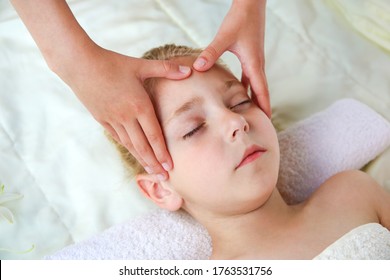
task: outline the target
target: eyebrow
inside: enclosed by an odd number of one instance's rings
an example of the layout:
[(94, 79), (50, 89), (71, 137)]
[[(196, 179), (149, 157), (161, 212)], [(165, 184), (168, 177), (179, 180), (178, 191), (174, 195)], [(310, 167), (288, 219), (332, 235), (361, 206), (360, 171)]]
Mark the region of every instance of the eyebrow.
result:
[[(205, 98), (201, 97), (195, 97), (181, 105), (165, 123), (166, 124), (167, 124), (173, 119), (181, 115), (186, 112), (190, 111), (191, 110), (195, 107), (203, 104)], [(229, 80), (223, 83), (223, 90), (226, 91), (235, 86), (241, 86), (242, 88), (242, 83), (237, 80), (233, 79), (234, 80)]]
[(224, 89), (227, 90), (228, 90), (234, 86), (243, 86), (242, 83), (237, 80), (233, 79), (235, 80), (229, 80), (224, 83)]
[(167, 125), (172, 119), (173, 119), (177, 117), (182, 114), (191, 110), (195, 107), (203, 104), (204, 100), (204, 98), (200, 97), (195, 97), (181, 105), (166, 122)]

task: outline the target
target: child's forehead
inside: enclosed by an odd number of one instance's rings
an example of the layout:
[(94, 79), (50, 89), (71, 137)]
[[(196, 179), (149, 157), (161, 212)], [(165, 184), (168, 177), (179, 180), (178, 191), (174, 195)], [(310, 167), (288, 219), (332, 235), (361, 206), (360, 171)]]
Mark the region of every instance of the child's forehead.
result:
[(197, 57), (187, 56), (185, 57), (176, 57), (170, 60), (179, 65), (191, 67), (192, 71), (190, 76), (187, 78), (179, 80), (175, 80), (164, 78), (156, 78), (153, 86), (152, 95), (153, 102), (156, 107), (164, 107), (164, 111), (178, 103), (182, 102), (195, 96), (203, 96), (207, 100), (212, 97), (213, 93), (217, 94), (217, 96), (224, 98), (224, 94), (230, 87), (242, 86), (241, 82), (228, 70), (223, 66), (216, 64), (207, 71), (199, 72), (192, 68), (193, 63)]
[(187, 78), (180, 80), (173, 80), (165, 78), (161, 79), (156, 83), (155, 92), (160, 97), (167, 95), (171, 95), (175, 94), (186, 95), (193, 93), (198, 93), (203, 91), (214, 92), (218, 92), (222, 93), (233, 86), (242, 86), (241, 82), (236, 79), (230, 72), (220, 66), (216, 65), (209, 70), (204, 72), (199, 72), (193, 69), (191, 75)]

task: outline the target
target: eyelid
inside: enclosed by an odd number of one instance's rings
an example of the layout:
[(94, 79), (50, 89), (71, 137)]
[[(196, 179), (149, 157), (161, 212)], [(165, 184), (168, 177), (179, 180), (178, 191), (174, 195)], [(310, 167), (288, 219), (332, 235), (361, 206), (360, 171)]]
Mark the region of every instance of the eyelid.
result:
[(197, 126), (193, 129), (184, 135), (183, 138), (185, 141), (188, 137), (189, 138), (195, 134), (201, 129), (202, 129), (205, 124), (204, 122), (202, 123), (201, 124)]
[(249, 98), (245, 99), (247, 100), (242, 101), (235, 105), (230, 107), (230, 109), (234, 109), (235, 107), (249, 103), (252, 103), (252, 100)]

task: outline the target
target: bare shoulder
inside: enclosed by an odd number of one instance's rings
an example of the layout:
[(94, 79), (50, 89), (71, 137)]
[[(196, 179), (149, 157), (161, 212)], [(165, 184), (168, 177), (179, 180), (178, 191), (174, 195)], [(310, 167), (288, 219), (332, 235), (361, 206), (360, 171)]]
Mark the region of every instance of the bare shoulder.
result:
[(320, 186), (321, 190), (328, 193), (332, 196), (331, 191), (327, 186), (332, 186), (336, 189), (336, 193), (340, 192), (354, 198), (359, 199), (360, 197), (365, 200), (366, 200), (377, 192), (379, 187), (378, 183), (370, 176), (366, 173), (359, 170), (350, 170), (348, 171), (341, 172), (333, 176), (326, 181)]
[(369, 175), (361, 171), (354, 170), (337, 173), (321, 185), (308, 201), (308, 206), (313, 209), (319, 210), (324, 215), (336, 217), (341, 218), (352, 226), (372, 222), (379, 222), (388, 227), (390, 226), (390, 194), (383, 188)]
[(386, 227), (390, 230), (390, 194), (382, 187), (370, 176), (363, 172), (354, 170), (339, 173), (331, 177), (318, 188), (307, 201), (297, 206), (300, 220), (300, 224), (307, 240), (315, 240), (312, 244), (317, 244), (318, 251), (322, 250), (351, 230), (365, 224), (372, 223), (379, 223)]
[(351, 170), (347, 171), (341, 172), (331, 177), (326, 181), (319, 187), (317, 195), (326, 197), (333, 197), (333, 198), (341, 201), (354, 199), (367, 201), (368, 202), (382, 189), (376, 181), (370, 176), (366, 173), (359, 170)]

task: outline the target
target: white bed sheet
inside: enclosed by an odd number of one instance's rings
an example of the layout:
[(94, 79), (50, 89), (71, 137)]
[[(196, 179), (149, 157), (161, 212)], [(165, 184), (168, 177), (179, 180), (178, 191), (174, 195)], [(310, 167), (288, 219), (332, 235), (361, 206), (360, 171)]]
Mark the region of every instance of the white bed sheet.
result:
[[(31, 37), (7, 0), (0, 0), (0, 184), (5, 184), (4, 193), (20, 193), (23, 198), (3, 203), (14, 215), (14, 223), (10, 224), (0, 216), (0, 249), (0, 259), (39, 259), (72, 243), (81, 241), (115, 224), (122, 222), (154, 207), (139, 194), (133, 182), (128, 181), (115, 150), (105, 138), (101, 127), (90, 115), (67, 86), (49, 70)], [(266, 67), (273, 111), (273, 120), (278, 129), (283, 129), (315, 112), (325, 108), (338, 99), (350, 97), (360, 100), (390, 120), (390, 57), (387, 51), (360, 34), (338, 13), (324, 1), (297, 0), (293, 1), (274, 0), (267, 3), (266, 47)], [(148, 0), (144, 1), (130, 0), (105, 1), (101, 0), (74, 0), (69, 3), (78, 20), (92, 38), (103, 47), (132, 56), (139, 56), (149, 48), (166, 43), (174, 43), (200, 47), (206, 46), (211, 40), (230, 5), (230, 0)], [(365, 169), (385, 187), (390, 188), (390, 151), (388, 150)], [(240, 69), (236, 59), (231, 55), (225, 55), (225, 59), (239, 77)]]

